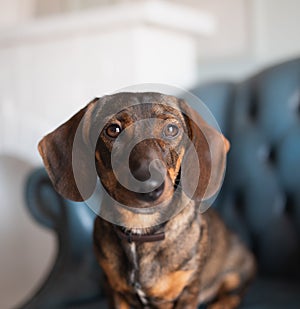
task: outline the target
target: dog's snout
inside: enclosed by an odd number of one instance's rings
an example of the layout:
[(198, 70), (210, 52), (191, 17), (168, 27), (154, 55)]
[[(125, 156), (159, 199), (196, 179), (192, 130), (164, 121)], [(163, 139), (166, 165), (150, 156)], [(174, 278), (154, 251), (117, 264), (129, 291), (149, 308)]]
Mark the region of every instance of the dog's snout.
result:
[(140, 160), (142, 159), (133, 161), (131, 161), (130, 168), (130, 170), (133, 176), (138, 180), (144, 182), (148, 180), (151, 176), (149, 168), (149, 164), (148, 160)]
[(156, 177), (162, 178), (161, 176), (165, 171), (165, 167), (162, 159), (162, 155), (160, 150), (155, 140), (147, 139), (140, 142), (135, 145), (130, 154), (129, 159), (129, 167), (132, 174), (137, 180), (142, 181), (146, 181), (151, 178)]
[(162, 194), (164, 190), (165, 186), (166, 167), (162, 161), (156, 151), (155, 151), (145, 143), (139, 143), (133, 150), (130, 156), (129, 161), (130, 172), (131, 172), (135, 179), (139, 181), (139, 185), (137, 186), (135, 191), (137, 194), (138, 198), (147, 201), (153, 201), (158, 199)]
[(158, 199), (161, 195), (163, 193), (164, 187), (165, 169), (163, 165), (156, 161), (149, 162), (145, 160), (142, 160), (136, 169), (132, 169), (132, 173), (135, 178), (140, 181), (139, 186), (135, 189), (140, 199), (152, 201)]
[[(164, 190), (165, 184), (164, 180), (159, 186), (156, 182), (155, 187), (153, 182), (151, 180), (149, 185), (146, 181), (145, 184), (146, 187), (149, 191), (149, 189), (152, 191), (150, 191), (146, 193), (138, 193), (139, 198), (146, 201), (154, 201), (158, 199), (162, 194)], [(152, 188), (153, 190), (151, 190)]]

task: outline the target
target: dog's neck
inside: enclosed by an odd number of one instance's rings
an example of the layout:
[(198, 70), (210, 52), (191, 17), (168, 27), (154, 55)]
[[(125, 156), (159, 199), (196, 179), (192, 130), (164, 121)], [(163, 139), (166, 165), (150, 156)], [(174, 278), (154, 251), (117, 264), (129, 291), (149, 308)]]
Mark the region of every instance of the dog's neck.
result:
[(114, 225), (114, 228), (117, 234), (120, 238), (120, 239), (128, 241), (128, 243), (133, 243), (131, 242), (139, 243), (152, 242), (161, 241), (165, 239), (165, 233), (164, 231), (147, 234), (135, 234), (130, 231), (123, 231), (125, 230)]
[(128, 242), (129, 244), (134, 242), (138, 244), (150, 242), (154, 242), (163, 241), (165, 238), (165, 233), (167, 233), (169, 229), (174, 229), (180, 232), (178, 221), (179, 216), (185, 213), (185, 217), (188, 221), (193, 215), (195, 207), (195, 202), (189, 199), (185, 196), (181, 196), (179, 200), (172, 202), (175, 203), (179, 203), (183, 204), (185, 201), (186, 206), (176, 215), (164, 223), (157, 226), (146, 229), (128, 229), (115, 225), (113, 225), (116, 233), (120, 239)]

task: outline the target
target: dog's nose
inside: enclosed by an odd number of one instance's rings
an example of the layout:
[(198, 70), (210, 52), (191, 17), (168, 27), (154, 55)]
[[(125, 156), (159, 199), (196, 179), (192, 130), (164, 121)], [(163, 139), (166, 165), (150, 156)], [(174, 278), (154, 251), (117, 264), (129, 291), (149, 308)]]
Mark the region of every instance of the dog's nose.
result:
[(135, 165), (135, 168), (132, 168), (131, 171), (133, 175), (136, 179), (140, 181), (139, 185), (136, 189), (136, 192), (139, 198), (145, 200), (149, 201), (153, 201), (159, 198), (163, 192), (165, 186), (164, 181), (166, 171), (164, 165), (158, 161), (152, 161), (150, 164), (148, 160), (142, 160), (138, 162), (140, 163)]
[(130, 169), (132, 173), (133, 176), (138, 180), (142, 182), (145, 182), (150, 179), (151, 175), (149, 169), (149, 164), (148, 160), (139, 160), (141, 161), (134, 162), (134, 164), (130, 162)]

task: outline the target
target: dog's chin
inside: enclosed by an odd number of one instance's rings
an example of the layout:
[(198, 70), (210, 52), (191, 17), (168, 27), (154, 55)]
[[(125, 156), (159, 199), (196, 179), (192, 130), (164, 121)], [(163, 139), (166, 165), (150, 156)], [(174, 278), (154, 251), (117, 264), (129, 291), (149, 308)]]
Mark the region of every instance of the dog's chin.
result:
[[(153, 191), (149, 194), (138, 193), (132, 192), (124, 191), (124, 193), (120, 191), (110, 197), (112, 202), (116, 202), (123, 206), (124, 206), (130, 209), (134, 209), (137, 213), (144, 214), (151, 214), (156, 212), (163, 208), (168, 206), (171, 201), (174, 194), (174, 189), (172, 187), (167, 190), (164, 190), (159, 198), (153, 198), (152, 193), (156, 194)], [(126, 196), (131, 196), (130, 200), (127, 199)]]

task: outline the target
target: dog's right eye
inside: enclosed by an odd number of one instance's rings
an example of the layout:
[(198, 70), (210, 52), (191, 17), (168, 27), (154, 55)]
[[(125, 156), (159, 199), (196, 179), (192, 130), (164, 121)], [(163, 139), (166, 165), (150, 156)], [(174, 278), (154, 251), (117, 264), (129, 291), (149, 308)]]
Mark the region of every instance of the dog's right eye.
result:
[(109, 125), (106, 129), (106, 133), (109, 137), (114, 138), (116, 138), (121, 132), (122, 131), (121, 127), (117, 124), (113, 124)]

